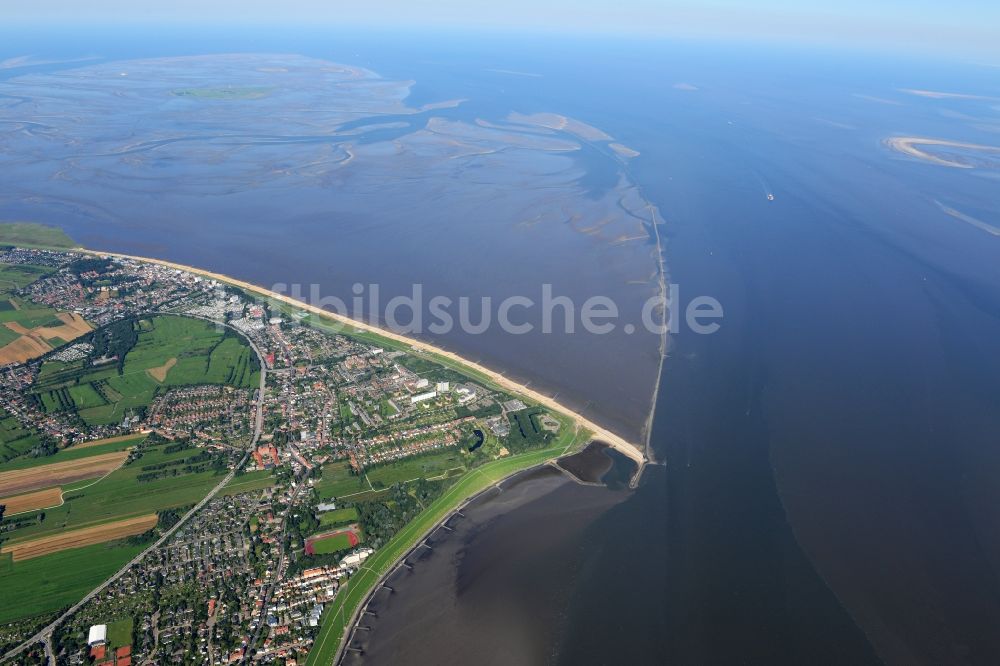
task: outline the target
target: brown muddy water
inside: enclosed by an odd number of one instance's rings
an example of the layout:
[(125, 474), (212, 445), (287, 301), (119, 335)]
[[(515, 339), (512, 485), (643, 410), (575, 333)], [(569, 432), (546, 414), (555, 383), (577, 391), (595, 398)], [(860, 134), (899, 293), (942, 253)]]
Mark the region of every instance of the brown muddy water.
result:
[[(567, 473), (545, 466), (512, 479), (476, 499), (458, 515), (452, 517), (427, 540), (428, 547), (417, 548), (373, 597), (367, 614), (363, 615), (341, 664), (542, 664), (555, 657), (566, 630), (566, 608), (602, 541), (588, 535), (588, 526), (630, 495), (628, 490), (577, 483)], [(611, 460), (602, 447), (589, 447), (584, 466), (576, 469), (592, 473), (611, 470)]]

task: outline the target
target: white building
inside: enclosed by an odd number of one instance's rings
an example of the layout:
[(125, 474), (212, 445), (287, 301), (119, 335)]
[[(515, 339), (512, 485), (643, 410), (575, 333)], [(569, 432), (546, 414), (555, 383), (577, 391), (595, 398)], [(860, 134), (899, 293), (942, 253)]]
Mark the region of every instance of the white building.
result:
[(92, 646), (106, 643), (107, 633), (107, 625), (102, 624), (100, 625), (94, 625), (89, 628), (88, 637), (88, 646)]
[(445, 393), (449, 391), (450, 387), (450, 382), (438, 382), (436, 385), (436, 389), (438, 393)]
[(437, 395), (437, 391), (433, 391), (411, 396), (411, 404), (416, 404), (428, 400), (435, 398)]
[(359, 564), (369, 557), (374, 551), (370, 548), (363, 548), (353, 553), (346, 556), (341, 560), (341, 565), (349, 567)]

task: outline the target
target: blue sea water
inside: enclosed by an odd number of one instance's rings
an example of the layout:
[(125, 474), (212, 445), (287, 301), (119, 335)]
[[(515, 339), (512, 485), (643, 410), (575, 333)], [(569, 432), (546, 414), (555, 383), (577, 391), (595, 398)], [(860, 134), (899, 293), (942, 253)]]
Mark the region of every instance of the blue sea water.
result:
[[(313, 30), (250, 32), (199, 30), (151, 35), (132, 32), (6, 35), (3, 56), (99, 56), (106, 61), (191, 54), (246, 52), (296, 53), (369, 68), (389, 79), (414, 81), (409, 105), (468, 98), (442, 117), (502, 119), (509, 111), (562, 113), (598, 127), (641, 153), (627, 170), (662, 215), (669, 278), (690, 295), (711, 294), (726, 308), (722, 329), (710, 337), (684, 331), (673, 338), (661, 381), (651, 444), (658, 461), (634, 494), (563, 538), (571, 594), (548, 601), (565, 620), (536, 663), (994, 663), (1000, 660), (1000, 580), (1000, 496), (1000, 238), (988, 229), (1000, 226), (997, 164), (983, 160), (966, 169), (944, 167), (894, 152), (883, 142), (896, 135), (1000, 146), (1000, 87), (995, 68), (977, 64), (748, 44), (631, 42), (546, 36), (416, 35)], [(444, 343), (558, 392), (623, 431), (641, 431), (655, 353), (632, 353), (628, 339), (583, 338), (555, 349), (544, 340), (486, 336)], [(132, 229), (166, 256), (238, 271), (247, 261), (274, 269), (250, 277), (343, 283), (346, 277), (305, 246), (310, 219), (293, 219), (288, 249), (302, 242), (302, 255), (253, 254), (266, 221), (243, 218), (194, 236), (198, 249), (167, 244), (137, 218)], [(602, 284), (600, 269), (566, 276), (572, 265), (593, 266), (600, 258), (584, 246), (560, 243), (511, 270), (509, 262), (478, 246), (475, 284), (562, 279), (580, 292), (628, 293), (620, 282)], [(388, 247), (401, 284), (422, 269), (413, 238), (381, 223), (377, 209), (343, 239), (349, 254), (374, 255)], [(613, 176), (596, 157), (581, 176), (588, 192), (608, 187)], [(129, 244), (66, 217), (56, 219), (85, 240)], [(0, 217), (31, 215), (31, 202), (6, 201)], [(447, 650), (454, 638), (444, 629), (420, 637)], [(982, 222), (978, 227), (945, 212), (942, 205)], [(233, 233), (246, 235), (234, 257)], [(912, 90), (972, 96), (926, 96)]]

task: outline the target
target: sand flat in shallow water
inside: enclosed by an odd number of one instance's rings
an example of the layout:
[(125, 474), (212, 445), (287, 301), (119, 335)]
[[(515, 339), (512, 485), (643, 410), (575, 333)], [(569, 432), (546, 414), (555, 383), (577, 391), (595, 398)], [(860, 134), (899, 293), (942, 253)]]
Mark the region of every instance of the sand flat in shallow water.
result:
[[(966, 169), (971, 169), (984, 164), (977, 165), (973, 160), (980, 154), (1000, 154), (1000, 146), (994, 146), (947, 140), (921, 137), (894, 137), (886, 140), (886, 144), (895, 151), (941, 166)], [(923, 148), (935, 149), (933, 148), (952, 149), (943, 157)], [(1000, 162), (996, 162), (996, 166), (1000, 166)]]
[[(662, 294), (656, 228), (663, 220), (632, 177), (606, 131), (552, 107), (506, 121), (514, 103), (487, 112), (472, 92), (445, 87), (437, 98), (410, 100), (414, 81), (384, 77), (371, 70), (300, 55), (252, 53), (129, 59), (15, 74), (4, 80), (4, 92), (24, 102), (0, 108), (0, 172), (19, 175), (0, 212), (60, 225), (84, 246), (194, 265), (261, 285), (293, 285), (351, 302), (351, 284), (378, 285), (383, 304), (421, 284), (427, 297), (506, 299), (515, 295), (540, 302), (542, 284), (575, 301), (577, 316), (588, 297), (612, 297), (622, 315), (614, 333), (595, 336), (565, 333), (557, 320), (554, 334), (533, 333), (512, 339), (497, 328), (479, 336), (458, 330), (424, 336), (540, 389), (631, 441), (642, 441), (659, 363), (661, 337), (641, 326), (646, 299)], [(149, 207), (150, 195), (170, 192), (164, 206)], [(537, 331), (542, 326), (541, 306), (527, 314)]]

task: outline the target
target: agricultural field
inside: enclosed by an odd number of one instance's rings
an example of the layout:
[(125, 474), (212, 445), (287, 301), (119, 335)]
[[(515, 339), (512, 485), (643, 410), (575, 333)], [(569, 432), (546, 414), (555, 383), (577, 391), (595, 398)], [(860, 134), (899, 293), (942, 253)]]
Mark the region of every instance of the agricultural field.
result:
[(67, 550), (116, 540), (146, 532), (156, 526), (158, 519), (156, 513), (92, 526), (80, 529), (66, 531), (59, 534), (3, 545), (0, 549), (0, 556), (10, 554), (14, 563)]
[(146, 434), (133, 434), (87, 442), (62, 449), (50, 456), (20, 459), (0, 466), (0, 474), (10, 471), (62, 463), (114, 452), (120, 452), (139, 445), (146, 439)]
[(10, 555), (0, 555), (0, 623), (52, 612), (77, 601), (140, 552), (145, 546), (114, 542), (76, 548), (26, 560), (14, 562)]
[(61, 313), (45, 305), (41, 305), (14, 295), (17, 290), (52, 272), (54, 268), (41, 266), (0, 264), (0, 363), (20, 362), (38, 357), (50, 350), (89, 332), (90, 326), (78, 315), (70, 313)]
[[(0, 487), (5, 495), (11, 496), (55, 486), (61, 486), (84, 480), (100, 477), (121, 465), (129, 455), (126, 451), (113, 451), (111, 452), (29, 466), (20, 466), (0, 472)], [(45, 457), (34, 460), (47, 460)]]
[(34, 389), (38, 402), (46, 412), (75, 411), (87, 425), (113, 424), (148, 407), (161, 390), (177, 386), (212, 384), (254, 389), (259, 383), (259, 371), (255, 355), (244, 341), (225, 329), (221, 330), (209, 322), (185, 317), (163, 315), (133, 323), (121, 322), (108, 329), (96, 333), (107, 353), (124, 354), (124, 361), (109, 361), (95, 366), (85, 360), (68, 363), (49, 361), (43, 365)]
[(30, 511), (52, 507), (62, 502), (62, 493), (60, 487), (53, 487), (8, 497), (0, 497), (0, 506), (5, 506), (5, 515), (11, 516)]
[[(183, 448), (167, 444), (144, 444), (140, 457), (97, 480), (88, 480), (62, 485), (63, 505), (41, 511), (22, 514), (11, 520), (4, 519), (10, 530), (4, 534), (6, 547), (25, 541), (129, 518), (136, 518), (162, 510), (195, 504), (216, 484), (222, 471), (213, 467), (213, 461), (201, 450), (193, 447)], [(101, 446), (92, 447), (100, 452)]]

